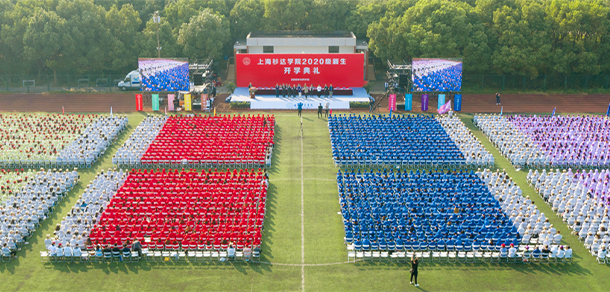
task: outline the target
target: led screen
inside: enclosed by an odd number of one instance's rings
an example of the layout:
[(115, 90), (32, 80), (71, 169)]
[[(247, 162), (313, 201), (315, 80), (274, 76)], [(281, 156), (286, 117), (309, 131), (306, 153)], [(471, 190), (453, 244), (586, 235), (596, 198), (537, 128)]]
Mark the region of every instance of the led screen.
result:
[(151, 91), (155, 92), (160, 91), (189, 91), (189, 67), (188, 60), (183, 58), (138, 58), (138, 70), (140, 74), (141, 82), (141, 91)]
[(412, 71), (413, 91), (428, 92), (438, 92), (461, 91), (462, 75), (462, 59), (447, 58), (443, 59), (429, 58), (413, 58), (412, 63)]

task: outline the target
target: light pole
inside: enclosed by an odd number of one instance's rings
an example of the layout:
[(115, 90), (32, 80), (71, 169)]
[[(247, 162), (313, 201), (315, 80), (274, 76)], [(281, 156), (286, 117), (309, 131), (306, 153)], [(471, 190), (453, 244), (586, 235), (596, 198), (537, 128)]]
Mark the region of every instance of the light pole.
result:
[(156, 22), (157, 26), (157, 44), (158, 58), (160, 58), (160, 53), (161, 49), (159, 39), (159, 33), (160, 19), (159, 12), (155, 10), (153, 18), (155, 24)]

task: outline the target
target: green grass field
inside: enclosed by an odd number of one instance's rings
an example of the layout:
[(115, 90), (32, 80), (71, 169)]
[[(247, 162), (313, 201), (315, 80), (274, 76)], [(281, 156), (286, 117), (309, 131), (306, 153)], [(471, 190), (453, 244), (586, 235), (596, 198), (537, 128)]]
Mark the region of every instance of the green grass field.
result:
[(504, 168), (522, 189), (524, 194), (533, 198), (539, 208), (564, 235), (564, 244), (572, 245), (576, 259), (573, 264), (541, 265), (499, 264), (450, 264), (424, 263), (420, 265), (420, 287), (410, 286), (408, 276), (409, 267), (403, 264), (387, 263), (346, 263), (347, 256), (343, 240), (343, 229), (335, 179), (336, 171), (332, 161), (329, 134), (325, 119), (318, 119), (312, 111), (303, 114), (303, 136), (300, 130), (300, 120), (294, 112), (276, 114), (276, 143), (270, 177), (262, 259), (266, 264), (218, 263), (198, 264), (159, 264), (142, 262), (138, 264), (113, 263), (109, 264), (42, 264), (38, 252), (44, 249), (44, 238), (70, 209), (96, 173), (111, 166), (111, 157), (144, 118), (143, 114), (129, 114), (129, 128), (91, 169), (79, 170), (81, 181), (58, 206), (53, 214), (33, 235), (28, 246), (18, 253), (19, 258), (9, 263), (0, 263), (0, 291), (154, 291), (177, 290), (202, 291), (287, 291), (415, 291), (606, 291), (610, 290), (610, 267), (598, 264), (578, 241), (561, 221), (527, 184), (525, 171), (516, 171), (510, 164), (472, 124), (471, 116), (463, 115), (462, 119), (494, 156), (497, 168)]

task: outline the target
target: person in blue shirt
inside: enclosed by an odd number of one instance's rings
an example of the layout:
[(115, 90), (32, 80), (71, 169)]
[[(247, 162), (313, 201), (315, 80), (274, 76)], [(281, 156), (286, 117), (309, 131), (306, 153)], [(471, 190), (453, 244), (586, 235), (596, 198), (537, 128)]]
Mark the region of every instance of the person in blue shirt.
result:
[(301, 102), (300, 102), (297, 104), (298, 116), (301, 116), (302, 112), (303, 103)]

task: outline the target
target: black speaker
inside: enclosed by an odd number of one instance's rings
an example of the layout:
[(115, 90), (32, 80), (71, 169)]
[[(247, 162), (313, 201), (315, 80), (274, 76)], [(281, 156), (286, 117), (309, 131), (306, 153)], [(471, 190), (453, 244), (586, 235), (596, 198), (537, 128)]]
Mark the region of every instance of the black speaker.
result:
[(193, 74), (193, 81), (194, 85), (198, 86), (203, 85), (203, 78), (201, 74)]
[(398, 84), (399, 88), (408, 87), (410, 83), (410, 75), (404, 74), (400, 74), (399, 77)]

